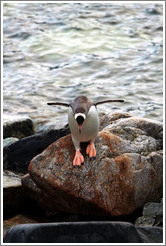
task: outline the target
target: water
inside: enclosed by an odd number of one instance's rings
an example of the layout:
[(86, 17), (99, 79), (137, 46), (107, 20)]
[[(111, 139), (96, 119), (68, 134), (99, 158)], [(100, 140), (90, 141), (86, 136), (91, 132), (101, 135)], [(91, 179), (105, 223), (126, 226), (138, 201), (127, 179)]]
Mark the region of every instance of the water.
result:
[(163, 93), (163, 8), (162, 4), (152, 3), (87, 3), (11, 3), (4, 3), (4, 16), (4, 41), (3, 104), (5, 116), (16, 115), (29, 115), (35, 123), (37, 131), (67, 120), (67, 108), (48, 106), (47, 101), (71, 102), (78, 94), (85, 94), (93, 101), (108, 99), (124, 99), (126, 103), (119, 103), (105, 104), (98, 107), (99, 112), (126, 111), (134, 115), (162, 121)]

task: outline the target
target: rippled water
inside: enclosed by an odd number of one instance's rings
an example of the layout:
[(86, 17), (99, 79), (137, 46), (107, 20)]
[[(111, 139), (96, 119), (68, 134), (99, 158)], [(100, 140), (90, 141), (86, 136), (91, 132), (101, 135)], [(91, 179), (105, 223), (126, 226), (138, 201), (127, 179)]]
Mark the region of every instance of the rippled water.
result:
[(4, 65), (3, 78), (4, 97), (3, 102), (5, 115), (17, 114), (28, 115), (36, 122), (37, 131), (52, 124), (56, 124), (60, 119), (65, 122), (67, 118), (66, 114), (67, 112), (66, 108), (48, 106), (46, 102), (54, 100), (69, 102), (75, 97), (80, 94), (85, 94), (93, 101), (97, 101), (101, 99), (124, 99), (125, 103), (104, 104), (98, 107), (99, 112), (104, 112), (109, 113), (118, 110), (129, 112), (134, 115), (146, 117), (162, 121), (163, 89), (163, 8), (162, 4), (150, 3), (62, 3), (9, 3), (4, 3), (3, 14), (4, 12)]

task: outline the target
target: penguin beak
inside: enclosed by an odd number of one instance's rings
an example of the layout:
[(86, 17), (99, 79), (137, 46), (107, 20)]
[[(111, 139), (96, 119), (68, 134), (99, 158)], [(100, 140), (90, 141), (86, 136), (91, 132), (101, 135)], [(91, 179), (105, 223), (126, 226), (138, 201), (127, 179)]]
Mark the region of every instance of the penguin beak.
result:
[(78, 129), (80, 134), (81, 134), (82, 130), (83, 123), (82, 125), (79, 125), (78, 123)]

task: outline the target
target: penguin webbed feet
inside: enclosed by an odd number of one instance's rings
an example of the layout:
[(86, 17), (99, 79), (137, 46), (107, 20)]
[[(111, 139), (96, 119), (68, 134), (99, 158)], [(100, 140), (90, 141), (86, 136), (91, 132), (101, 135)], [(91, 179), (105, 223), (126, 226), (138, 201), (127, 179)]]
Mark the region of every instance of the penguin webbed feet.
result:
[(80, 151), (81, 150), (76, 150), (75, 156), (73, 162), (73, 166), (75, 167), (76, 166), (81, 167), (82, 164), (83, 166), (84, 162), (84, 158)]
[(90, 142), (86, 149), (86, 154), (89, 155), (90, 160), (94, 160), (96, 157), (96, 151), (93, 141), (90, 141)]
[[(82, 167), (80, 166), (84, 165), (84, 158), (80, 151), (81, 150), (76, 150), (75, 156), (73, 161), (73, 165), (74, 167), (78, 166), (76, 167)], [(89, 155), (90, 161), (95, 160), (96, 158), (96, 151), (93, 141), (90, 141), (90, 142), (87, 147), (86, 150), (86, 154)]]

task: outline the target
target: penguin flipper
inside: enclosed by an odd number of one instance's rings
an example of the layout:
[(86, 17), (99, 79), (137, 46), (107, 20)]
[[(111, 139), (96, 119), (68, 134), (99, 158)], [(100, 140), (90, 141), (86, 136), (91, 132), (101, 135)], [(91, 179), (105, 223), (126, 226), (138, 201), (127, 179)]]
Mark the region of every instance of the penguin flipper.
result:
[(124, 102), (124, 100), (103, 100), (105, 101), (100, 101), (93, 104), (96, 106), (100, 104), (108, 103), (117, 102)]
[(47, 105), (56, 105), (68, 107), (71, 105), (67, 103), (55, 102), (48, 102)]

